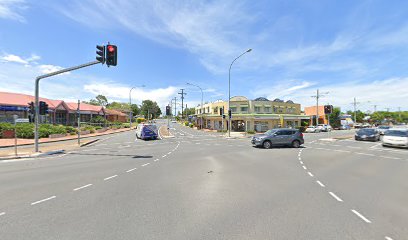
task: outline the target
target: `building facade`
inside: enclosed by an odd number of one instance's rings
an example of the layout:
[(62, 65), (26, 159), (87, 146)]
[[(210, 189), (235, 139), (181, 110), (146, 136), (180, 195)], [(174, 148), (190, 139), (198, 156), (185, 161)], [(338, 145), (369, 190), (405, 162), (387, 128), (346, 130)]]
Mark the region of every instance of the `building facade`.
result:
[[(242, 96), (231, 97), (230, 103), (232, 112), (231, 127), (231, 131), (248, 131), (263, 132), (269, 130), (267, 129), (282, 127), (301, 127), (301, 120), (309, 120), (310, 117), (301, 114), (301, 105), (293, 102), (289, 100), (285, 102), (279, 99), (271, 101), (265, 98), (259, 98), (252, 100)], [(198, 125), (200, 125), (201, 117), (203, 118), (203, 127), (208, 129), (219, 130), (223, 129), (228, 130), (228, 101), (217, 101), (212, 103), (207, 103), (202, 106), (196, 107), (196, 120)], [(220, 114), (220, 108), (224, 109), (225, 118), (224, 120)]]
[(328, 120), (326, 114), (325, 116), (324, 107), (323, 105), (321, 106), (313, 106), (305, 107), (304, 109), (305, 115), (311, 116), (310, 117), (310, 121), (311, 125), (316, 125), (316, 114), (320, 115), (319, 116), (318, 121), (319, 124), (328, 124)]
[[(0, 122), (13, 122), (13, 115), (17, 115), (20, 118), (32, 119), (34, 117), (29, 114), (29, 103), (35, 101), (34, 96), (24, 94), (4, 92), (0, 92)], [(40, 123), (46, 123), (68, 125), (77, 125), (77, 116), (78, 102), (66, 102), (62, 100), (55, 100), (44, 98), (40, 98), (40, 101), (43, 101), (47, 103), (49, 107), (48, 113), (44, 116), (40, 116)], [(84, 103), (80, 103), (79, 109), (81, 122), (88, 122), (95, 116), (103, 116), (108, 119), (114, 119), (118, 121), (126, 122), (126, 116), (118, 111), (107, 112), (105, 108)]]

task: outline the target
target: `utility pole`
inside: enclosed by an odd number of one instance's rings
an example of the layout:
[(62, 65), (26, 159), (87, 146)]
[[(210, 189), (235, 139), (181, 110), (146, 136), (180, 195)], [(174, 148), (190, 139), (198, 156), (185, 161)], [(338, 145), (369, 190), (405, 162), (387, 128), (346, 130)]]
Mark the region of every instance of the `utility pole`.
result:
[(176, 118), (177, 114), (177, 107), (176, 103), (177, 101), (177, 97), (174, 97), (173, 101), (174, 99), (174, 115)]
[(401, 107), (398, 107), (399, 117), (400, 120), (401, 118)]
[(80, 100), (78, 100), (77, 111), (77, 117), (78, 127), (77, 125), (78, 129), (78, 133), (77, 138), (78, 136), (77, 142), (78, 140), (78, 145), (80, 145), (80, 131), (81, 133), (80, 126)]
[(356, 124), (357, 123), (356, 118), (357, 105), (361, 103), (356, 101), (356, 97), (354, 97), (354, 100), (352, 104), (353, 104), (354, 108), (354, 124)]
[(377, 105), (373, 105), (374, 109), (373, 113), (375, 113), (377, 110)]
[(323, 97), (330, 92), (321, 93), (320, 94), (319, 89), (317, 89), (316, 94), (316, 95), (310, 97), (316, 98), (316, 126), (317, 126), (319, 122), (318, 123), (319, 119), (319, 98)]
[(181, 102), (182, 100), (181, 104), (182, 110), (181, 114), (182, 116), (182, 120), (184, 118), (183, 109), (184, 109), (184, 105), (183, 101), (184, 99), (184, 95), (185, 95), (187, 94), (183, 91), (186, 89), (181, 89), (180, 88), (181, 92), (177, 93), (181, 95)]

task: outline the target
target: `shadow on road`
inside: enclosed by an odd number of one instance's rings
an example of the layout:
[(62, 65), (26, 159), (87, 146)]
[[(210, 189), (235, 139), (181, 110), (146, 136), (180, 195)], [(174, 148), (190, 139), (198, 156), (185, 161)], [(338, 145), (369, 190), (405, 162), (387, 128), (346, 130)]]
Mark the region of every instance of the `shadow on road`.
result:
[(102, 153), (77, 153), (73, 152), (75, 153), (69, 153), (67, 154), (75, 155), (92, 156), (113, 156), (124, 157), (141, 158), (153, 158), (153, 156), (147, 155), (140, 155), (124, 154), (120, 154)]

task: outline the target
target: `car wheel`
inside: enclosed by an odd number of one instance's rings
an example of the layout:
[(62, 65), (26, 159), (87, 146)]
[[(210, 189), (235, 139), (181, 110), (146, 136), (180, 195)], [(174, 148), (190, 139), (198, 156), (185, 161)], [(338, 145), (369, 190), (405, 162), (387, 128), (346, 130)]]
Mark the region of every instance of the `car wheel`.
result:
[(272, 143), (269, 141), (264, 141), (262, 145), (265, 149), (268, 149), (272, 147)]
[(300, 146), (300, 142), (298, 140), (294, 140), (292, 143), (292, 147), (295, 148), (299, 148)]

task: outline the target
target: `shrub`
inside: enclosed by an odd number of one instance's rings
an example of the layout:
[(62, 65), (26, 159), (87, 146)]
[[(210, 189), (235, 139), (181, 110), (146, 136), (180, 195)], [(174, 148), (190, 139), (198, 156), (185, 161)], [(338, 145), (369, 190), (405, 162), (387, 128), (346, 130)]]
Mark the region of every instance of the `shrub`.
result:
[(99, 130), (103, 128), (100, 126), (95, 126), (95, 130)]
[(250, 134), (255, 134), (255, 131), (252, 130), (248, 130), (247, 133)]
[(77, 132), (77, 128), (70, 126), (66, 126), (65, 128), (67, 133), (76, 133)]
[(34, 124), (28, 123), (20, 123), (16, 125), (17, 135), (18, 138), (34, 138)]
[(130, 128), (130, 123), (124, 123), (122, 124), (124, 128)]
[(104, 124), (109, 122), (102, 116), (99, 115), (94, 117), (89, 121), (92, 123), (99, 123)]
[(145, 121), (145, 119), (143, 118), (137, 118), (136, 121), (139, 125), (140, 123)]
[(184, 126), (189, 126), (189, 124), (186, 120), (186, 122), (184, 122)]
[(1, 139), (3, 130), (13, 130), (14, 128), (14, 126), (12, 124), (8, 123), (0, 123), (0, 137)]

